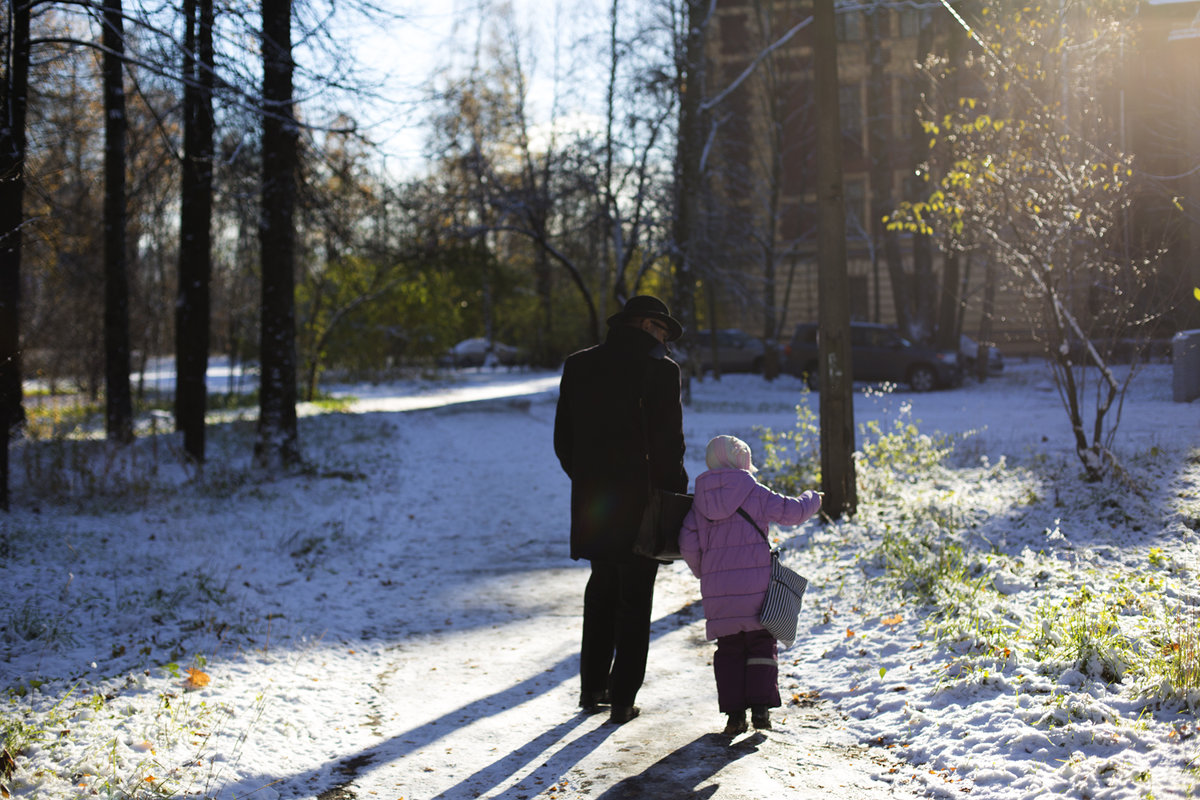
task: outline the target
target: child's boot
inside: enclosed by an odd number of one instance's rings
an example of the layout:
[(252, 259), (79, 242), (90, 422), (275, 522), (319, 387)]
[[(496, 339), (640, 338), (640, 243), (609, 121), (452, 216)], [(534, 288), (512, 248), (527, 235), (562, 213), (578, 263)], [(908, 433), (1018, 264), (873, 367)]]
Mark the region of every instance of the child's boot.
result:
[[(768, 706), (753, 706), (751, 710), (751, 719), (753, 726), (756, 730), (768, 730), (772, 728)], [(743, 719), (743, 731), (745, 723)]]
[(745, 732), (749, 729), (748, 728), (745, 713), (745, 709), (737, 712), (728, 712), (728, 721), (723, 733), (724, 735), (733, 737)]

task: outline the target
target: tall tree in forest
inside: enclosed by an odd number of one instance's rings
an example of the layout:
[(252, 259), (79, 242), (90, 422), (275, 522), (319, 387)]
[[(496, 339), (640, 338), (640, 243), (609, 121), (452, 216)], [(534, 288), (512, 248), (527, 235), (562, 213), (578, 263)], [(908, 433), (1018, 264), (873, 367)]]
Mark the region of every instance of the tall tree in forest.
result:
[(260, 407), (255, 454), (258, 465), (272, 470), (294, 465), (300, 460), (296, 414), (297, 382), (294, 285), (296, 174), (298, 163), (298, 127), (294, 115), (291, 28), (291, 0), (262, 0), (262, 23), (261, 44), (263, 63), (261, 212), (259, 235), (261, 252)]
[(210, 335), (211, 236), (214, 132), (213, 107), (214, 65), (212, 0), (184, 0), (185, 40), (183, 58), (184, 145), (181, 190), (179, 272), (175, 340), (177, 379), (175, 403), (175, 422), (184, 437), (184, 450), (191, 459), (202, 463), (205, 458), (205, 414), (207, 398), (206, 372)]
[(124, 444), (133, 441), (132, 401), (129, 378), (130, 366), (129, 301), (126, 243), (126, 167), (125, 146), (127, 125), (124, 83), (124, 22), (121, 0), (104, 0), (102, 34), (105, 120), (105, 193), (103, 218), (105, 279), (104, 326), (106, 392), (106, 433), (109, 440)]
[(854, 513), (857, 506), (857, 485), (853, 459), (854, 443), (853, 387), (850, 339), (850, 323), (846, 252), (844, 191), (841, 161), (841, 141), (834, 0), (815, 0), (813, 17), (814, 71), (817, 129), (818, 277), (819, 307), (820, 441), (824, 511), (834, 518)]
[(798, 143), (797, 132), (809, 130), (806, 121), (812, 106), (787, 76), (790, 59), (778, 52), (800, 29), (810, 24), (812, 18), (803, 12), (808, 10), (798, 2), (783, 3), (755, 0), (753, 5), (758, 49), (756, 74), (759, 87), (757, 98), (764, 127), (762, 146), (751, 148), (745, 157), (756, 157), (760, 162), (755, 172), (758, 176), (751, 189), (758, 221), (749, 234), (759, 250), (762, 267), (762, 337), (764, 344), (763, 376), (769, 381), (778, 376), (781, 368), (777, 343), (781, 339), (786, 309), (786, 288), (782, 304), (779, 290), (783, 272), (783, 263), (795, 241), (781, 240), (786, 178), (789, 173), (803, 173), (789, 162), (808, 150), (810, 142)]
[[(704, 111), (706, 72), (705, 46), (711, 15), (715, 10), (715, 3), (710, 0), (683, 0), (677, 33), (676, 54), (676, 71), (679, 97), (679, 114), (675, 161), (674, 278), (673, 310), (686, 329), (693, 327), (695, 286), (701, 269), (704, 244), (707, 185), (702, 163), (705, 153), (707, 115)], [(684, 401), (690, 401), (690, 384), (685, 373), (684, 384)]]
[[(870, 192), (870, 218), (866, 227), (872, 240), (871, 255), (875, 296), (874, 319), (878, 322), (881, 316), (879, 299), (881, 282), (878, 269), (881, 249), (886, 251), (897, 312), (897, 319), (904, 330), (909, 330), (908, 314), (910, 289), (903, 268), (898, 234), (893, 230), (884, 228), (882, 218), (894, 205), (893, 178), (895, 166), (893, 162), (894, 120), (885, 110), (885, 100), (888, 90), (888, 73), (884, 40), (888, 12), (877, 3), (867, 13), (869, 34), (867, 40), (868, 77), (866, 82), (868, 147)], [(912, 115), (916, 111), (900, 108), (898, 113)]]
[(23, 201), (25, 183), (27, 90), (30, 59), (30, 30), (31, 0), (11, 0), (7, 4), (0, 39), (0, 52), (3, 56), (3, 74), (0, 78), (0, 437), (0, 509), (9, 509), (9, 439), (23, 424), (19, 322), (20, 274), (22, 247)]
[[(961, 333), (962, 288), (961, 265), (964, 259), (969, 257), (956, 248), (943, 252), (943, 266), (937, 315), (936, 336), (936, 346), (940, 349), (957, 352), (959, 348), (959, 337)], [(964, 59), (967, 42), (966, 33), (961, 26), (954, 25), (949, 32), (947, 67), (948, 72), (939, 86), (939, 98), (946, 99), (953, 103), (962, 96)], [(977, 376), (982, 381), (987, 379), (987, 357), (977, 359)], [(981, 328), (985, 331), (989, 329), (991, 317), (989, 304), (985, 298)], [(983, 336), (984, 347), (991, 336)]]

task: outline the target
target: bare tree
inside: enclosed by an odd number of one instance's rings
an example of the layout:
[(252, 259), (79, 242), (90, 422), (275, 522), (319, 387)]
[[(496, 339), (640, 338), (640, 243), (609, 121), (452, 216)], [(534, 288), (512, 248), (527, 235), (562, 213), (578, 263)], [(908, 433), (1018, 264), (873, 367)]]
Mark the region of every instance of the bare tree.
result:
[(814, 75), (817, 121), (817, 181), (819, 229), (818, 242), (820, 308), (819, 321), (820, 425), (823, 508), (832, 518), (854, 513), (857, 506), (857, 484), (853, 460), (854, 434), (848, 286), (846, 272), (845, 209), (840, 155), (842, 151), (839, 112), (837, 53), (834, 16), (834, 0), (815, 0), (813, 19), (814, 53)]
[(126, 160), (125, 149), (127, 125), (124, 79), (125, 57), (124, 17), (120, 0), (104, 0), (102, 34), (104, 85), (105, 139), (104, 262), (105, 266), (104, 337), (105, 344), (106, 430), (108, 439), (125, 445), (134, 439), (130, 380), (129, 292), (126, 244)]
[(31, 1), (12, 0), (5, 6), (4, 29), (0, 33), (0, 53), (3, 57), (3, 74), (0, 78), (0, 437), (0, 508), (7, 511), (9, 507), (9, 440), (25, 421), (22, 401), (20, 327), (20, 281), (26, 153), (26, 115), (30, 53), (30, 29)]
[(260, 407), (255, 454), (257, 464), (269, 469), (286, 468), (300, 461), (296, 410), (297, 388), (294, 297), (296, 172), (298, 164), (298, 128), (294, 115), (291, 28), (291, 0), (263, 0), (261, 45), (264, 70), (262, 100), (262, 175), (259, 237), (261, 250)]
[[(961, 97), (946, 116), (926, 110), (922, 125), (932, 140), (930, 175), (936, 178), (928, 200), (904, 206), (901, 227), (940, 234), (943, 247), (962, 253), (982, 249), (987, 259), (1007, 268), (1012, 287), (1023, 294), (1032, 329), (1042, 338), (1081, 462), (1089, 479), (1100, 479), (1117, 463), (1111, 447), (1125, 391), (1135, 369), (1120, 378), (1111, 366), (1119, 338), (1135, 329), (1141, 316), (1137, 303), (1153, 273), (1152, 260), (1131, 255), (1125, 244), (1124, 212), (1132, 199), (1136, 176), (1129, 156), (1097, 143), (1115, 141), (1116, 109), (1103, 102), (1114, 79), (1110, 57), (1116, 36), (1135, 7), (1078, 7), (1009, 19), (998, 0), (993, 1), (977, 33), (980, 46), (965, 63), (979, 75), (980, 96)], [(1068, 81), (1073, 96), (1087, 98), (1068, 114), (1062, 103)], [(1006, 61), (995, 57), (988, 42), (1002, 42), (1011, 55)], [(1076, 63), (1064, 71), (1064, 53), (1070, 53)], [(1009, 64), (1038, 65), (1016, 72)]]
[[(793, 264), (798, 231), (789, 231), (783, 224), (785, 194), (795, 194), (804, 180), (788, 176), (802, 176), (805, 157), (811, 150), (811, 98), (802, 90), (794, 74), (789, 74), (790, 60), (780, 45), (812, 21), (807, 4), (756, 1), (752, 4), (755, 63), (753, 73), (730, 80), (717, 103), (710, 100), (722, 121), (721, 131), (728, 150), (720, 179), (734, 195), (726, 199), (722, 217), (736, 221), (745, 216), (744, 229), (730, 230), (726, 236), (734, 241), (726, 244), (734, 263), (742, 241), (749, 239), (758, 250), (761, 267), (761, 284), (756, 286), (758, 296), (748, 295), (747, 304), (761, 311), (761, 338), (764, 344), (764, 377), (769, 380), (779, 375), (778, 346), (785, 320), (787, 291), (781, 291), (791, 276), (784, 274), (785, 263)], [(729, 295), (748, 282), (740, 270), (722, 283), (722, 293)], [(750, 94), (754, 106), (742, 98)], [(749, 108), (757, 108), (757, 114), (746, 113)], [(709, 313), (715, 318), (715, 306)]]
[(180, 199), (180, 236), (178, 298), (176, 304), (175, 344), (177, 377), (175, 403), (176, 427), (184, 433), (184, 450), (196, 463), (205, 461), (205, 413), (207, 402), (207, 372), (210, 335), (210, 286), (212, 267), (212, 245), (211, 241), (214, 141), (213, 98), (214, 74), (213, 27), (214, 20), (212, 0), (184, 0), (185, 36), (183, 59), (184, 97), (184, 145)]
[[(708, 138), (707, 113), (705, 107), (707, 72), (706, 43), (716, 4), (714, 0), (682, 0), (676, 35), (676, 80), (680, 91), (675, 162), (673, 273), (673, 307), (685, 329), (692, 327), (695, 317), (694, 300), (696, 283), (704, 268), (706, 227), (705, 210), (710, 207), (709, 186), (704, 166)], [(689, 371), (684, 370), (684, 402), (690, 401)]]

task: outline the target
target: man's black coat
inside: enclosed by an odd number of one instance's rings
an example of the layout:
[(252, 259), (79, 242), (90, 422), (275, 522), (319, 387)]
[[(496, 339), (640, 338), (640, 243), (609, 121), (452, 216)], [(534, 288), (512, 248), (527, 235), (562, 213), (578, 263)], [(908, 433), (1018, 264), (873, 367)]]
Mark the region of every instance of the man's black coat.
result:
[[(680, 369), (653, 335), (634, 326), (613, 325), (603, 344), (570, 355), (564, 365), (555, 423), (554, 444), (557, 457), (572, 482), (571, 509), (571, 558), (621, 562), (632, 557), (632, 543), (648, 498), (647, 444), (653, 484), (658, 488), (685, 493), (688, 480), (683, 464), (684, 444), (680, 395)], [(643, 397), (647, 430), (638, 401)]]

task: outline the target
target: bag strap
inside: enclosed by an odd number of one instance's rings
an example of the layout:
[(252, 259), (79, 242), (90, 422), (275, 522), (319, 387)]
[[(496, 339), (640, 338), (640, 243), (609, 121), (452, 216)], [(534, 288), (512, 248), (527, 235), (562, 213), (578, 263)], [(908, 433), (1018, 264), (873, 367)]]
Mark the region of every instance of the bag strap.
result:
[(737, 512), (739, 514), (754, 527), (756, 531), (760, 534), (767, 543), (770, 549), (770, 542), (767, 535), (748, 512), (739, 505)]

